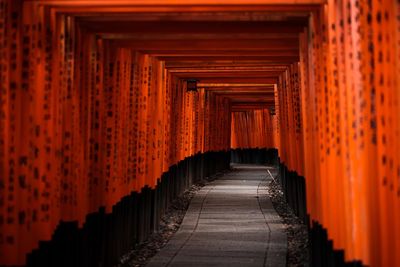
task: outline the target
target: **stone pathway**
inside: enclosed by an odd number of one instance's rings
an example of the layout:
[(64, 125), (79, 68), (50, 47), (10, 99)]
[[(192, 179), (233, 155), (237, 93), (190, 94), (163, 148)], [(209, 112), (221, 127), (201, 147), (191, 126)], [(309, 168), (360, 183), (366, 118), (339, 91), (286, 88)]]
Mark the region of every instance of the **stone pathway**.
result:
[(276, 176), (276, 170), (271, 167), (252, 165), (233, 165), (231, 171), (201, 189), (193, 198), (180, 228), (164, 248), (146, 265), (150, 267), (167, 266), (270, 266), (276, 267), (286, 266), (287, 238), (280, 218), (275, 211), (267, 194), (267, 186), (272, 178)]

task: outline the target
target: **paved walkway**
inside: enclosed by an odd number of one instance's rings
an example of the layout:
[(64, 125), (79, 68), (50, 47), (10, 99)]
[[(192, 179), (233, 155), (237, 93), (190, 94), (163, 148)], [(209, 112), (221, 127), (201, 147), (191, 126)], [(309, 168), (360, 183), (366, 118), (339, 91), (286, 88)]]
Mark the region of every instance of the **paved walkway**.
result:
[(265, 166), (247, 165), (234, 165), (233, 170), (204, 187), (194, 196), (180, 228), (168, 243), (151, 261), (147, 266), (226, 266), (271, 266), (275, 267), (286, 266), (286, 259), (287, 241), (280, 218), (275, 211), (267, 194), (267, 186), (272, 176), (276, 177), (276, 170)]

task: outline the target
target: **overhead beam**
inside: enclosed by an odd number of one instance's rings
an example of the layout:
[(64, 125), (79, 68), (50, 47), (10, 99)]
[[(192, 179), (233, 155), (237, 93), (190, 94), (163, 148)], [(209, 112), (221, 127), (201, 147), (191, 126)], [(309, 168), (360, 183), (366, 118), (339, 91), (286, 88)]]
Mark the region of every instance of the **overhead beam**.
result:
[(298, 33), (302, 32), (307, 25), (307, 21), (302, 22), (296, 21), (287, 21), (283, 22), (277, 21), (194, 21), (182, 23), (182, 21), (142, 21), (139, 23), (135, 21), (105, 21), (95, 22), (81, 21), (80, 25), (92, 31), (100, 34), (113, 33), (147, 33), (145, 34), (163, 33), (168, 32), (173, 34), (180, 33), (208, 33), (224, 33), (222, 34), (232, 33)]
[(261, 97), (274, 99), (274, 92), (270, 92), (266, 91), (262, 92), (263, 91), (253, 92), (242, 92), (228, 91), (224, 91), (220, 90), (222, 91), (211, 91), (214, 93), (219, 95), (223, 95), (237, 97), (249, 97), (256, 98)]
[(236, 87), (255, 87), (255, 86), (259, 87), (263, 87), (274, 86), (274, 83), (200, 83), (202, 82), (198, 83), (198, 87), (208, 88), (213, 87), (223, 88), (224, 87), (228, 88), (231, 87), (231, 88)]
[[(190, 1), (184, 2), (180, 0), (174, 0), (178, 3), (172, 5), (164, 2), (161, 4), (151, 4), (151, 1), (145, 0), (141, 0), (142, 4), (137, 1), (133, 2), (128, 0), (124, 3), (120, 3), (116, 1), (103, 0), (99, 1), (88, 0), (84, 1), (72, 0), (23, 0), (26, 2), (35, 2), (53, 8), (58, 12), (78, 14), (83, 16), (87, 15), (122, 14), (158, 12), (168, 13), (181, 12), (223, 12), (227, 13), (234, 12), (273, 12), (277, 13), (292, 12), (300, 12), (306, 15), (318, 11), (321, 4), (325, 4), (328, 0), (319, 0), (319, 3), (307, 3), (290, 4), (284, 2), (289, 0), (272, 0), (279, 3), (265, 2), (268, 0), (259, 0), (263, 3), (257, 4), (244, 0), (248, 4), (232, 4), (229, 0), (224, 0), (230, 2), (229, 4), (221, 4), (215, 1), (209, 0), (209, 4), (206, 3), (194, 5), (185, 5)], [(291, 0), (292, 3), (297, 0)]]
[(232, 77), (227, 77), (215, 78), (209, 77), (211, 78), (201, 78), (198, 86), (202, 86), (199, 84), (246, 84), (249, 86), (255, 85), (253, 84), (274, 84), (278, 82), (278, 78), (268, 77), (264, 78), (258, 77), (236, 77), (238, 78)]
[(242, 78), (264, 78), (271, 77), (275, 78), (282, 74), (282, 71), (264, 71), (260, 72), (246, 71), (240, 71), (235, 72), (205, 72), (195, 73), (197, 72), (181, 73), (175, 74), (175, 76), (182, 78), (188, 77), (201, 79), (212, 78), (227, 78), (231, 77)]
[(289, 65), (288, 63), (278, 62), (274, 62), (263, 60), (258, 60), (253, 58), (249, 60), (250, 59), (244, 60), (235, 60), (231, 59), (215, 60), (217, 59), (209, 60), (203, 60), (196, 58), (198, 59), (190, 60), (186, 59), (185, 61), (174, 60), (176, 61), (169, 60), (165, 62), (166, 68), (170, 69), (175, 68), (192, 68), (196, 66), (198, 67), (200, 66), (204, 68), (211, 67), (220, 67), (224, 68), (237, 67), (259, 67), (263, 66), (263, 67), (267, 66), (276, 67), (288, 67)]
[(207, 87), (209, 88), (204, 88), (205, 90), (214, 92), (218, 93), (219, 92), (238, 92), (249, 93), (256, 92), (273, 93), (274, 91), (274, 87), (249, 87), (249, 89), (248, 89), (245, 87), (231, 87), (233, 88), (227, 87), (223, 88), (215, 87)]
[(191, 57), (195, 56), (208, 57), (214, 56), (223, 57), (229, 56), (236, 57), (261, 57), (263, 58), (268, 57), (291, 58), (299, 59), (299, 51), (296, 49), (289, 49), (275, 50), (271, 49), (261, 50), (247, 49), (239, 50), (217, 50), (219, 49), (212, 50), (208, 49), (190, 50), (165, 50), (165, 48), (162, 50), (155, 49), (149, 50), (147, 49), (138, 51), (141, 53), (147, 54), (161, 58), (175, 57)]
[(80, 20), (85, 22), (96, 21), (172, 21), (170, 20), (179, 21), (211, 21), (215, 20), (220, 21), (242, 21), (244, 20), (253, 21), (256, 16), (257, 21), (298, 21), (303, 23), (308, 19), (308, 14), (303, 11), (286, 11), (277, 13), (273, 11), (256, 11), (250, 12), (246, 11), (228, 12), (219, 11), (221, 12), (184, 12), (186, 13), (178, 12), (157, 12), (135, 13), (135, 17), (128, 13), (108, 14), (108, 16), (95, 12), (84, 14), (79, 14)]
[(141, 33), (140, 35), (136, 34), (126, 33), (110, 33), (98, 34), (98, 36), (106, 40), (152, 40), (156, 39), (161, 40), (220, 40), (229, 39), (233, 40), (246, 39), (254, 39), (252, 40), (261, 39), (265, 40), (282, 39), (298, 39), (298, 33), (266, 33), (201, 33), (170, 33), (165, 32), (161, 33)]
[(285, 64), (289, 65), (299, 61), (299, 57), (295, 57), (263, 56), (206, 56), (203, 57), (199, 56), (186, 56), (178, 57), (180, 56), (176, 56), (172, 57), (156, 57), (160, 60), (183, 61), (187, 60), (190, 61), (195, 60), (204, 59), (204, 61), (221, 60), (232, 60), (236, 61), (249, 60), (253, 60), (257, 59), (265, 61), (267, 61), (272, 64), (277, 64), (281, 65)]
[(193, 40), (182, 39), (176, 40), (155, 39), (149, 40), (114, 40), (110, 43), (120, 47), (128, 47), (137, 50), (147, 50), (168, 51), (172, 50), (179, 51), (191, 51), (195, 50), (208, 51), (214, 51), (218, 50), (227, 51), (243, 50), (268, 51), (266, 50), (280, 51), (293, 50), (298, 51), (299, 47), (299, 40), (290, 38), (291, 39), (260, 39), (256, 40), (252, 39), (235, 39), (213, 40), (201, 40), (203, 39)]
[(254, 72), (273, 71), (279, 71), (281, 72), (287, 69), (286, 68), (285, 66), (191, 66), (173, 67), (169, 66), (168, 69), (170, 73), (200, 73), (217, 72), (221, 73), (226, 72), (233, 72), (231, 73), (237, 72), (250, 71)]

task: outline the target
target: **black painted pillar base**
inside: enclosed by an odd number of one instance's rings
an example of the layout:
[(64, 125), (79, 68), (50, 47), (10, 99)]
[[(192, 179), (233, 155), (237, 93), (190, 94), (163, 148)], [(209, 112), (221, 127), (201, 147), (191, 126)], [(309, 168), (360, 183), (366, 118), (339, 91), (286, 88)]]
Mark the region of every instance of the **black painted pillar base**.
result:
[(311, 245), (310, 254), (311, 266), (318, 266), (339, 267), (362, 267), (363, 265), (361, 261), (345, 262), (343, 250), (333, 250), (333, 241), (328, 239), (327, 230), (324, 228), (317, 222), (313, 221), (312, 225), (309, 231), (309, 238)]
[(289, 170), (283, 163), (279, 163), (279, 180), (287, 202), (294, 212), (309, 228), (310, 252), (310, 262), (312, 267), (351, 267), (360, 267), (364, 265), (359, 261), (345, 262), (344, 255), (344, 251), (340, 250), (333, 250), (333, 241), (328, 239), (327, 230), (322, 225), (315, 221), (310, 224), (310, 218), (307, 213), (306, 190), (305, 178), (299, 175), (295, 172)]
[(155, 190), (145, 186), (140, 192), (133, 192), (129, 195), (122, 198), (113, 208), (111, 214), (106, 214), (104, 208), (100, 208), (98, 212), (88, 215), (84, 227), (78, 228), (77, 222), (61, 222), (53, 234), (52, 240), (40, 243), (39, 249), (32, 251), (27, 258), (27, 266), (42, 267), (108, 267), (115, 266), (121, 257), (137, 244), (146, 240), (153, 233), (158, 231), (160, 219), (174, 199), (179, 196), (194, 183), (206, 177), (229, 168), (231, 151), (222, 151), (220, 152), (209, 152), (192, 156), (187, 158), (175, 165), (170, 167), (168, 172), (164, 173), (158, 181)]
[(231, 163), (246, 164), (261, 164), (276, 165), (278, 161), (278, 153), (276, 149), (258, 148), (253, 148), (249, 149), (237, 149), (231, 150)]

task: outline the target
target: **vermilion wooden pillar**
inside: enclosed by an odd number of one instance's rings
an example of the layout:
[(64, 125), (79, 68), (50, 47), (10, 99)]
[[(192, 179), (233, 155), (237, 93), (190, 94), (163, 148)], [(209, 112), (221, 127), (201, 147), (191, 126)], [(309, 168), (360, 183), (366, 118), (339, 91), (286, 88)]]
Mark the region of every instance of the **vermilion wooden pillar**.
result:
[(237, 112), (232, 112), (231, 149), (242, 148), (271, 148), (274, 146), (273, 141), (273, 117), (268, 109), (264, 109), (262, 110), (257, 110)]

